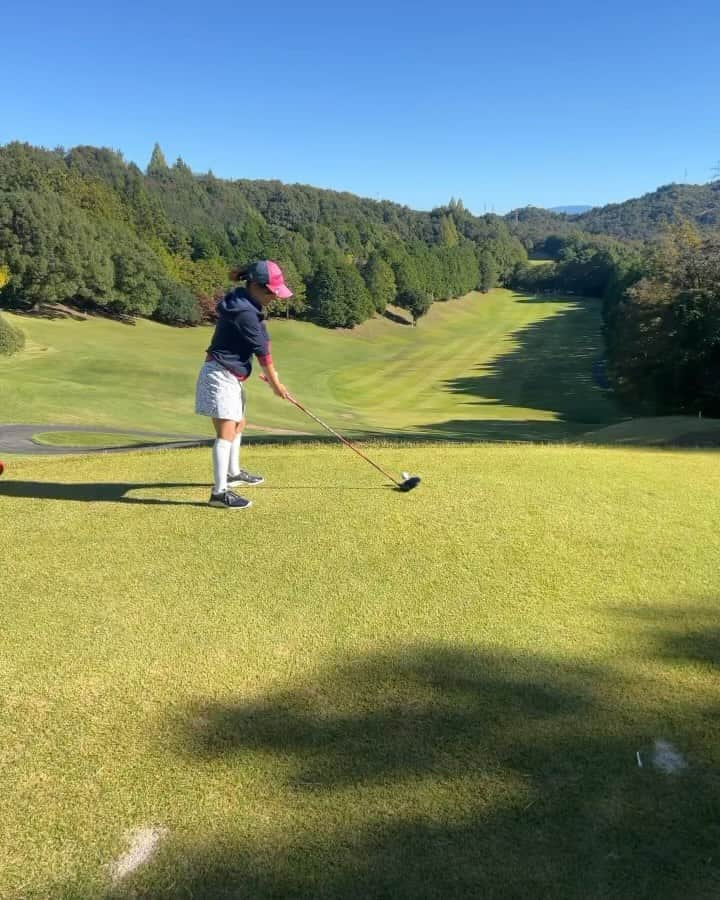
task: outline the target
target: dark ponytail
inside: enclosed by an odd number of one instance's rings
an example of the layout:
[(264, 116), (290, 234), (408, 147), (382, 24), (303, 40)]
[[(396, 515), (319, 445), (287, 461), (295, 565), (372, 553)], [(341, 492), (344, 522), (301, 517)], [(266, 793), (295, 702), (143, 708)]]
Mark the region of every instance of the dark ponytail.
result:
[(231, 269), (229, 273), (229, 277), (231, 281), (248, 281), (248, 274), (249, 266), (242, 266), (240, 267), (236, 267)]

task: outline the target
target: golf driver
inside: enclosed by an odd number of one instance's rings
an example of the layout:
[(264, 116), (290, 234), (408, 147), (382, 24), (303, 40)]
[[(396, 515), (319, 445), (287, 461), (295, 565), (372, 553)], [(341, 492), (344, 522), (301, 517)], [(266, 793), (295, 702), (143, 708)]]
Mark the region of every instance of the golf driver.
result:
[[(406, 492), (411, 490), (419, 485), (421, 480), (419, 476), (411, 476), (405, 472), (402, 473), (402, 479), (400, 482), (379, 465), (370, 459), (349, 441), (320, 419), (311, 412), (292, 396), (287, 397), (293, 405), (312, 419), (327, 431), (343, 443), (395, 484), (400, 491)], [(261, 380), (267, 382), (265, 375), (260, 375)]]

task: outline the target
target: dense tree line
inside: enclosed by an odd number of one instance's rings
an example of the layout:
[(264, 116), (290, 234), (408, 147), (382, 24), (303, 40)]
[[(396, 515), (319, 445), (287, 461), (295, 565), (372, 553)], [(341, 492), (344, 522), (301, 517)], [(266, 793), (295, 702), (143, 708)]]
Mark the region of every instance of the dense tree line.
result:
[(514, 210), (505, 216), (507, 226), (511, 233), (519, 239), (530, 255), (540, 258), (544, 257), (546, 253), (542, 245), (546, 238), (551, 235), (562, 236), (579, 229), (573, 224), (576, 217), (554, 212), (543, 208), (529, 206)]
[(54, 302), (115, 315), (150, 316), (168, 323), (193, 324), (212, 317), (216, 297), (227, 288), (229, 267), (257, 258), (274, 258), (282, 265), (295, 296), (289, 304), (275, 304), (270, 313), (306, 318), (330, 327), (352, 327), (392, 304), (405, 308), (416, 321), (434, 301), (459, 296), (473, 289), (487, 290), (508, 279), (527, 253), (499, 216), (473, 217), (458, 201), (424, 214), (387, 201), (372, 201), (348, 194), (277, 182), (217, 179), (212, 173), (197, 176), (180, 158), (170, 165), (156, 145), (145, 173), (113, 150), (91, 147), (49, 151), (14, 142), (0, 148), (0, 265), (6, 266), (10, 277), (0, 291), (0, 304), (13, 308)]
[(9, 356), (22, 349), (25, 343), (25, 338), (22, 331), (12, 326), (7, 320), (0, 316), (0, 356)]
[(518, 266), (510, 282), (515, 289), (536, 293), (568, 293), (601, 298), (609, 377), (617, 395), (632, 409), (654, 414), (693, 413), (720, 416), (720, 232), (702, 234), (688, 222), (666, 227), (657, 239), (641, 244), (619, 242), (609, 238), (577, 234), (549, 239), (555, 260), (544, 265)]
[[(720, 236), (720, 185), (671, 185), (638, 199), (572, 216), (529, 207), (506, 216), (472, 216), (458, 199), (428, 213), (348, 194), (271, 181), (228, 180), (193, 173), (181, 158), (170, 165), (156, 145), (145, 173), (112, 150), (90, 147), (46, 150), (15, 142), (0, 148), (0, 305), (15, 309), (53, 302), (119, 316), (150, 316), (167, 323), (192, 324), (212, 319), (217, 298), (227, 288), (229, 267), (265, 256), (279, 260), (295, 293), (291, 302), (274, 304), (271, 314), (305, 318), (328, 327), (352, 327), (393, 304), (405, 309), (416, 322), (434, 302), (502, 284), (528, 292), (569, 293), (602, 299), (609, 376), (619, 396), (632, 406), (655, 412), (699, 412), (720, 416)], [(0, 327), (1, 352), (14, 352), (22, 338), (4, 322)], [(550, 262), (532, 266), (527, 254)]]
[[(24, 345), (25, 341), (24, 333), (10, 324), (7, 320), (0, 316), (0, 356), (9, 356), (21, 349)], [(10, 274), (9, 269), (5, 266), (0, 266), (0, 291), (9, 281)]]
[(553, 234), (543, 242), (548, 259), (553, 260), (542, 265), (518, 265), (508, 282), (512, 288), (529, 292), (581, 294), (585, 296), (603, 298), (616, 289), (615, 285), (619, 272), (629, 268), (633, 270), (640, 264), (642, 245), (625, 243), (606, 237), (593, 237), (578, 232), (562, 237)]
[(704, 237), (688, 223), (673, 227), (646, 248), (641, 259), (618, 268), (614, 282), (607, 291), (603, 311), (605, 335), (610, 371), (617, 393), (630, 404), (652, 414), (665, 413), (701, 414), (720, 418), (720, 232)]

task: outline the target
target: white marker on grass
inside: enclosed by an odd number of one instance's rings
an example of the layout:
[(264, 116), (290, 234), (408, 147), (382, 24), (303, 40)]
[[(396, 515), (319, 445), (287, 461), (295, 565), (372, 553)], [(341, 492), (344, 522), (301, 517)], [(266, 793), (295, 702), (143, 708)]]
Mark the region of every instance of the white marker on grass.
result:
[(680, 752), (669, 742), (665, 740), (659, 739), (654, 741), (654, 750), (652, 760), (654, 767), (667, 775), (674, 774), (688, 767), (688, 764)]
[(108, 867), (114, 884), (117, 884), (142, 865), (148, 862), (156, 851), (161, 841), (168, 833), (168, 829), (161, 826), (148, 826), (135, 829), (124, 836), (130, 845), (128, 851)]

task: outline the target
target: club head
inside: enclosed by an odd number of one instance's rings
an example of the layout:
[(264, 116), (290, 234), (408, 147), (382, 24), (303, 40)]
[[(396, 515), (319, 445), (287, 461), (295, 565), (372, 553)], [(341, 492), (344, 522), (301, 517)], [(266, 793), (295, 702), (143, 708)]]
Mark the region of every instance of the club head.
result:
[(419, 485), (422, 479), (418, 476), (411, 476), (405, 478), (398, 486), (400, 491), (407, 492), (413, 489)]

